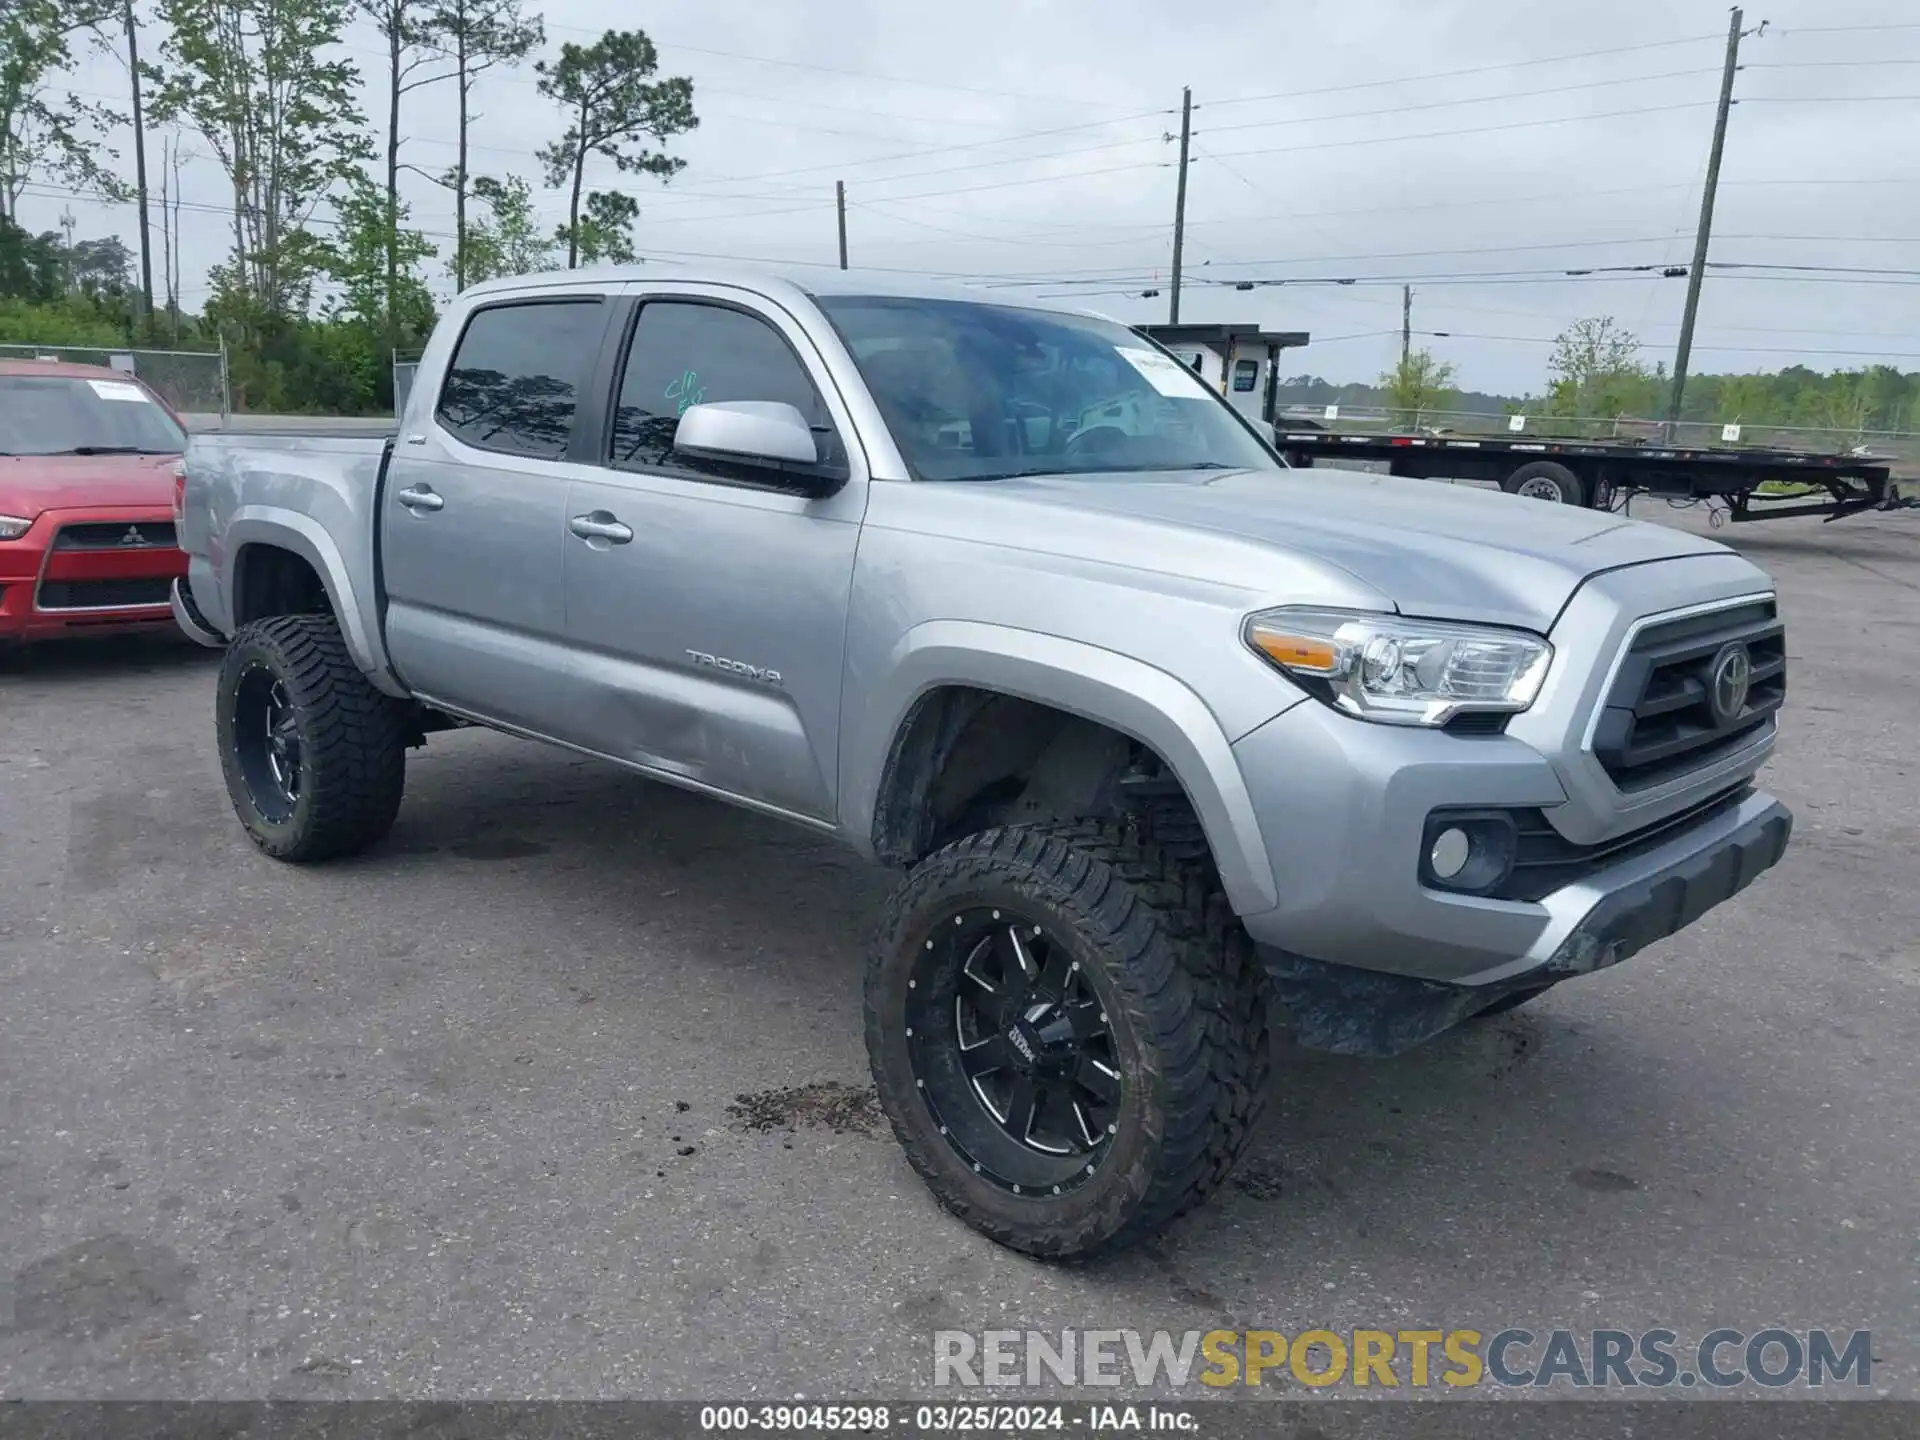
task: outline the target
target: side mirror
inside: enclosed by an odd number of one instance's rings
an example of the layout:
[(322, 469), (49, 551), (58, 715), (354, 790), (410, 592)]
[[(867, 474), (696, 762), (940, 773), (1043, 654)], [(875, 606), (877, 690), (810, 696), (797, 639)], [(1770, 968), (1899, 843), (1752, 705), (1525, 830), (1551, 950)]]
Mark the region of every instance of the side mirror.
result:
[(674, 439), (675, 452), (747, 463), (815, 465), (820, 459), (816, 437), (798, 408), (783, 402), (738, 401), (694, 404), (680, 415)]

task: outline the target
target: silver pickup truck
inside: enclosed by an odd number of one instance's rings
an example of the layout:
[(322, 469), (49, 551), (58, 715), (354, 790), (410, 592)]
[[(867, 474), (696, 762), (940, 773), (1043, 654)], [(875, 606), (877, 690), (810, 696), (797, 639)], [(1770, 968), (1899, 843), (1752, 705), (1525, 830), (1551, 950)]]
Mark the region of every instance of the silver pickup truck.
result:
[(879, 921), (866, 975), (866, 1036), (879, 1096), (912, 1163), (946, 1207), (996, 1240), (1041, 1256), (1077, 1254), (1146, 1236), (1222, 1182), (1257, 1122), (1269, 1072), (1269, 1004), (1303, 1045), (1386, 1054), (1615, 962), (1693, 922), (1781, 858), (1792, 817), (1752, 781), (1771, 751), (1786, 684), (1783, 629), (1768, 576), (1716, 542), (1615, 516), (1431, 483), (1284, 466), (1264, 434), (1160, 347), (1108, 319), (835, 273), (809, 280), (652, 267), (528, 276), (465, 293), (439, 322), (392, 440), (201, 438), (192, 442), (177, 508), (191, 575), (174, 597), (182, 627), (226, 652), (217, 701), (218, 748), (240, 823), (270, 857), (313, 862), (375, 845), (401, 805), (406, 751), (432, 733), (472, 723), (559, 745), (837, 837), (904, 875)]

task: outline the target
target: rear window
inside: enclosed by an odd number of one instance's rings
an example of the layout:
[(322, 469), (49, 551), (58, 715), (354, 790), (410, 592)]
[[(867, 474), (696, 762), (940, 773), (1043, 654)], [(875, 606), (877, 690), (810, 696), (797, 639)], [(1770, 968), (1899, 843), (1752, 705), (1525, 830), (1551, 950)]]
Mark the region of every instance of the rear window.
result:
[(603, 306), (595, 299), (499, 305), (476, 312), (461, 337), (435, 410), (440, 423), (462, 441), (474, 447), (533, 458), (560, 459), (566, 454), (573, 427), (579, 391), (589, 378), (603, 330)]
[(34, 375), (0, 375), (0, 455), (39, 455), (118, 453), (180, 454), (185, 449), (186, 435), (170, 415), (142, 386), (117, 376), (87, 377)]

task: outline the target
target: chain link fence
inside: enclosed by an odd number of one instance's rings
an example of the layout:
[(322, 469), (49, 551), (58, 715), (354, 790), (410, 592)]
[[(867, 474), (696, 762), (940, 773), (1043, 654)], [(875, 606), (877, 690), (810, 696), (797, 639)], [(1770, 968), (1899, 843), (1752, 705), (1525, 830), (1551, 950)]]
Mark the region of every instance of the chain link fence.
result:
[(218, 416), (223, 423), (232, 415), (228, 362), (224, 350), (184, 351), (0, 344), (0, 358), (41, 359), (106, 367), (135, 375), (184, 416)]
[(1893, 460), (1903, 470), (1920, 472), (1920, 431), (1863, 429), (1850, 427), (1725, 425), (1720, 422), (1683, 421), (1670, 426), (1664, 421), (1632, 417), (1568, 417), (1442, 410), (1401, 411), (1372, 407), (1281, 405), (1277, 420), (1282, 427), (1295, 420), (1352, 432), (1385, 432), (1572, 439), (1691, 447), (1779, 449), (1822, 453), (1857, 453), (1865, 457)]

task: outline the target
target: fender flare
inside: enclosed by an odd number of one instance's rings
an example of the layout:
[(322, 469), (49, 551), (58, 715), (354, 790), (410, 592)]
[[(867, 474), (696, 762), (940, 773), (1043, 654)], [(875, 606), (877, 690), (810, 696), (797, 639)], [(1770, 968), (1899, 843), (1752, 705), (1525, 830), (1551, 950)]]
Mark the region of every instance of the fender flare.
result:
[(354, 589), (347, 563), (327, 530), (313, 518), (295, 511), (265, 506), (244, 506), (236, 510), (225, 531), (225, 560), (219, 584), (223, 596), (238, 596), (236, 584), (241, 558), (251, 545), (277, 548), (299, 556), (315, 570), (327, 595), (351, 658), (376, 688), (396, 698), (408, 698), (408, 692), (391, 671), (378, 631), (378, 615)]
[(846, 732), (842, 772), (846, 778), (841, 807), (842, 831), (871, 859), (875, 810), (902, 726), (923, 696), (945, 686), (970, 686), (1047, 705), (1113, 729), (1151, 748), (1171, 769), (1192, 802), (1209, 843), (1226, 892), (1237, 914), (1253, 914), (1276, 906), (1279, 898), (1257, 814), (1227, 735), (1200, 696), (1169, 673), (1114, 651), (1042, 633), (970, 621), (940, 620), (919, 624), (903, 634), (882, 670), (883, 678)]

